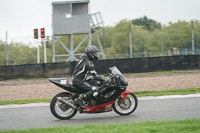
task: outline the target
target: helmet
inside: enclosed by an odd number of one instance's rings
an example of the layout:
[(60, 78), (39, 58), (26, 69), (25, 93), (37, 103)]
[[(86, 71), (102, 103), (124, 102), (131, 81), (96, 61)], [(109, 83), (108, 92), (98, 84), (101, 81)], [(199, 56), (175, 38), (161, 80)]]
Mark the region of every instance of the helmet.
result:
[(98, 60), (99, 56), (99, 51), (97, 47), (95, 46), (87, 46), (85, 50), (87, 55), (88, 56), (90, 60)]

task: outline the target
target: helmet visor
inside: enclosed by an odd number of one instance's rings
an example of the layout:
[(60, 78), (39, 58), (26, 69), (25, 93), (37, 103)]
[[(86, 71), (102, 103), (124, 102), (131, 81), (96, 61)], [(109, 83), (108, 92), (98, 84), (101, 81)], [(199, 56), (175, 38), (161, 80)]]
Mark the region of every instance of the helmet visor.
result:
[(95, 52), (94, 55), (95, 56), (98, 58), (99, 58), (99, 52)]

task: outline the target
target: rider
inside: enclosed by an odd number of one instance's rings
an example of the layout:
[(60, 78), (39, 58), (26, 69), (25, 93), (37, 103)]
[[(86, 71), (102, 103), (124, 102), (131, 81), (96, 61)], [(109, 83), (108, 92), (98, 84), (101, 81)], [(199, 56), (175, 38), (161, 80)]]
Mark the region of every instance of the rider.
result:
[(86, 81), (87, 75), (89, 73), (92, 75), (93, 79), (102, 82), (100, 83), (104, 83), (105, 81), (104, 79), (99, 76), (95, 70), (95, 67), (93, 61), (98, 60), (99, 56), (99, 51), (97, 47), (95, 46), (87, 46), (85, 50), (86, 54), (83, 56), (81, 58), (77, 63), (72, 76), (73, 77), (72, 80), (74, 86), (78, 88), (83, 89), (86, 93), (81, 94), (79, 97), (80, 98), (75, 99), (75, 104), (81, 108), (86, 108), (86, 104), (83, 101), (83, 100), (86, 101), (93, 95), (94, 97), (98, 95), (97, 88), (94, 86), (93, 86)]

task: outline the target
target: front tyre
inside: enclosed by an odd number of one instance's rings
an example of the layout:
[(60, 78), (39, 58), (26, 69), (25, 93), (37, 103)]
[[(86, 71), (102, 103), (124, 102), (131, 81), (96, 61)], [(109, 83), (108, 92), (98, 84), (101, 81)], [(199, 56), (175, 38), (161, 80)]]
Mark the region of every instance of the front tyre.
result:
[(57, 99), (57, 97), (61, 97), (66, 100), (73, 102), (72, 98), (71, 100), (70, 98), (70, 94), (66, 92), (61, 92), (63, 93), (60, 93), (54, 96), (52, 100), (51, 99), (50, 107), (51, 113), (57, 118), (63, 120), (69, 119), (73, 117), (77, 112), (77, 110), (65, 104), (64, 104)]
[(113, 109), (117, 114), (122, 115), (128, 115), (132, 113), (136, 110), (138, 103), (137, 96), (136, 98), (135, 94), (131, 93), (130, 94), (129, 93), (124, 101), (120, 96), (118, 99), (117, 99), (113, 105)]

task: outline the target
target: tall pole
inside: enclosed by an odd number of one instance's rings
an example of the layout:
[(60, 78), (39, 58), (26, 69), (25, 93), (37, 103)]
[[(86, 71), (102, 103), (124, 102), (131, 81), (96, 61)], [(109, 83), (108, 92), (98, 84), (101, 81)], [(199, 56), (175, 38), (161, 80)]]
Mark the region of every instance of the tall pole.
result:
[(43, 39), (44, 49), (44, 63), (47, 63), (47, 59), (46, 50), (46, 41), (47, 40)]
[(53, 34), (52, 41), (52, 51), (53, 53), (52, 62), (55, 63), (55, 39)]
[(73, 48), (74, 50), (73, 45), (73, 34), (70, 34), (69, 36), (70, 50), (70, 57), (69, 57), (71, 62), (72, 61), (73, 61), (75, 57), (74, 58)]
[(106, 57), (104, 53), (103, 48), (101, 44), (101, 43), (98, 33), (95, 31), (96, 36), (98, 44), (99, 44), (99, 47), (102, 54), (103, 59), (106, 59)]
[(8, 32), (6, 30), (6, 42), (5, 40), (6, 44), (6, 65), (8, 65), (8, 45), (7, 40)]
[(90, 31), (89, 34), (89, 40), (88, 45), (91, 46), (92, 44), (91, 39), (92, 41), (92, 36)]
[(162, 52), (164, 52), (163, 47), (163, 36), (161, 32), (161, 51), (162, 57), (164, 53)]
[(131, 24), (129, 24), (129, 40), (130, 52), (130, 58), (132, 58), (132, 35), (131, 28)]
[(192, 54), (194, 55), (195, 54), (194, 41), (194, 33), (193, 24), (193, 20), (191, 21), (192, 31)]
[(37, 42), (37, 62), (39, 65), (40, 61), (40, 54), (39, 51), (40, 53), (39, 48), (39, 42)]

